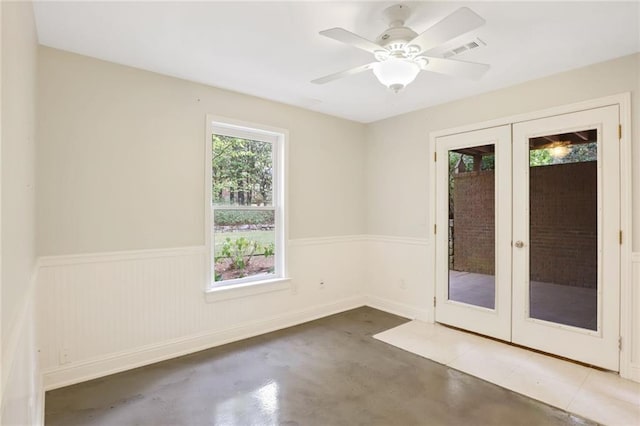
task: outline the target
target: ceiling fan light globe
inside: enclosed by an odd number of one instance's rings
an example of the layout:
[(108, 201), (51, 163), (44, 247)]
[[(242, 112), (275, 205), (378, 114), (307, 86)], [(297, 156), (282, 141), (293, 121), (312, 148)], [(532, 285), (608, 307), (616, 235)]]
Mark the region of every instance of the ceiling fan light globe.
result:
[(421, 70), (419, 65), (412, 61), (390, 57), (390, 58), (385, 61), (376, 63), (373, 67), (373, 72), (380, 83), (397, 93), (400, 90), (412, 82)]

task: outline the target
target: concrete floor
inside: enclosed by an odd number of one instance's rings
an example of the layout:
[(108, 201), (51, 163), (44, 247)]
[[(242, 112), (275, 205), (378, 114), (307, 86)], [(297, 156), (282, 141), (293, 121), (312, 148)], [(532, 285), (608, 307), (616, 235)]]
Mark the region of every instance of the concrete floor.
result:
[(583, 425), (589, 422), (497, 386), (373, 339), (372, 335), (404, 323), (405, 319), (370, 308), (360, 308), (298, 326), (92, 381), (48, 392), (46, 396), (46, 425), (301, 425)]

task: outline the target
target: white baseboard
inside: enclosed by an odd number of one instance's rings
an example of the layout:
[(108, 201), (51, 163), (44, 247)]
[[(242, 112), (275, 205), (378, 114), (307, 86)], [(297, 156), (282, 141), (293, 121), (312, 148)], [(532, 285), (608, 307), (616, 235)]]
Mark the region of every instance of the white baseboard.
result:
[[(312, 307), (259, 321), (250, 322), (232, 328), (194, 335), (158, 344), (145, 346), (132, 351), (121, 352), (90, 360), (67, 365), (43, 372), (43, 389), (47, 391), (98, 378), (192, 353), (300, 324), (320, 318), (363, 306), (367, 306), (407, 318), (426, 321), (427, 315), (426, 311), (416, 307), (373, 296), (357, 296), (326, 304)], [(44, 415), (44, 398), (42, 398), (42, 415)]]
[(365, 304), (373, 308), (410, 319), (416, 319), (422, 321), (429, 322), (428, 311), (417, 307), (386, 299), (371, 295), (367, 295), (365, 298)]
[(43, 373), (44, 390), (50, 390), (86, 381), (181, 356), (240, 340), (300, 324), (327, 316), (363, 306), (365, 300), (361, 297), (352, 297), (327, 304), (312, 307), (259, 321), (250, 322), (231, 328), (187, 337), (139, 348), (135, 350), (112, 354), (95, 359), (65, 366), (47, 371)]

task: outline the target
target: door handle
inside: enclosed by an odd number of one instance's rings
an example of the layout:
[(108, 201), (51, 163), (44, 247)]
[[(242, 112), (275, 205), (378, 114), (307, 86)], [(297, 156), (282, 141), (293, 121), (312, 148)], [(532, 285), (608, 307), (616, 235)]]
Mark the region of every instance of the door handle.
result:
[(524, 245), (523, 241), (519, 241), (521, 240), (514, 242), (515, 247), (519, 248), (523, 248), (524, 246)]

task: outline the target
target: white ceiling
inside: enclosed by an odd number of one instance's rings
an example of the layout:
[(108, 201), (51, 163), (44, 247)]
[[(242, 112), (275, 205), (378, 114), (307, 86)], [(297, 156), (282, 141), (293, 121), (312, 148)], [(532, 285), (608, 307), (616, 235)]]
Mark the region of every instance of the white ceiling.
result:
[(640, 2), (403, 2), (411, 7), (413, 14), (406, 24), (420, 33), (459, 7), (467, 6), (486, 19), (486, 25), (443, 46), (452, 48), (479, 37), (488, 45), (457, 55), (455, 59), (491, 64), (489, 72), (478, 82), (423, 71), (401, 94), (392, 93), (378, 82), (370, 71), (322, 85), (309, 83), (312, 79), (370, 62), (371, 54), (318, 35), (319, 31), (334, 27), (342, 27), (372, 40), (387, 27), (380, 11), (396, 2), (120, 2), (65, 2), (45, 1), (34, 4), (38, 36), (41, 44), (93, 57), (290, 104), (361, 122), (369, 122), (618, 57), (640, 51)]

